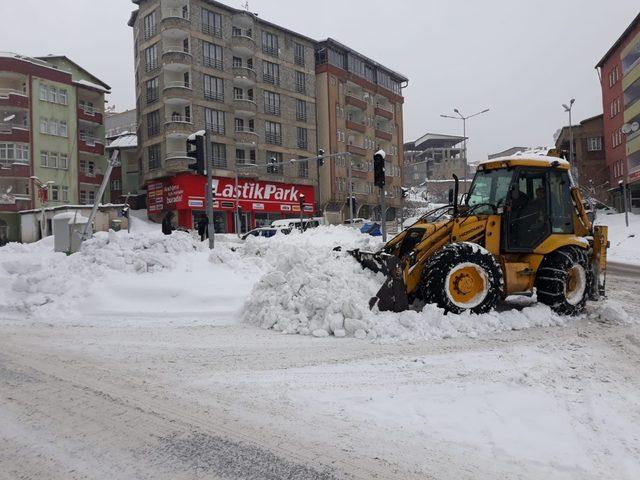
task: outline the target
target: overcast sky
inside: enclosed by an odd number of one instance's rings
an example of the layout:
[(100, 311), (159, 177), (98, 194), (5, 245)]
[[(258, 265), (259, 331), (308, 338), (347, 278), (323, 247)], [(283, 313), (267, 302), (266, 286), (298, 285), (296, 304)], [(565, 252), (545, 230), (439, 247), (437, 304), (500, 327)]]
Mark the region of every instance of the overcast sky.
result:
[[(460, 0), (328, 0), (316, 1), (292, 0), (250, 0), (250, 9), (261, 17), (316, 39), (332, 37), (408, 77), (410, 85), (405, 89), (404, 126), (405, 141), (415, 139), (427, 132), (462, 134), (462, 122), (440, 118), (441, 113), (451, 114), (457, 106), (466, 116), (489, 107), (491, 112), (468, 121), (469, 160), (481, 160), (488, 154), (516, 145), (533, 146), (552, 144), (554, 131), (568, 121), (561, 104), (575, 97), (574, 120), (580, 120), (602, 112), (600, 89), (594, 66), (640, 10), (638, 0), (531, 0), (527, 1), (501, 0), (464, 1)], [(4, 20), (0, 35), (0, 49), (30, 55), (65, 54), (110, 85), (114, 91), (109, 100), (119, 111), (135, 106), (132, 35), (126, 23), (135, 5), (129, 0), (0, 0), (0, 17)], [(237, 7), (243, 2), (236, 0), (227, 4)]]

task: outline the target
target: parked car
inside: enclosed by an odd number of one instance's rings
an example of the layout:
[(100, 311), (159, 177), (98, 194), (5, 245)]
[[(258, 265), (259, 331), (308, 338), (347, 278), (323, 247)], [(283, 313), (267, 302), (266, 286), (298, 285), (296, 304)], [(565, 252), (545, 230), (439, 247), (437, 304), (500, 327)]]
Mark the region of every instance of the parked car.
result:
[(275, 236), (277, 233), (288, 234), (291, 232), (291, 228), (275, 227), (259, 227), (248, 232), (240, 237), (244, 240), (251, 236), (269, 238)]
[(351, 226), (355, 228), (360, 228), (370, 221), (364, 218), (355, 218), (351, 219), (348, 219), (343, 222), (343, 225), (347, 226)]
[[(279, 228), (300, 229), (301, 222), (299, 218), (290, 218), (286, 219), (275, 220), (271, 224), (271, 228)], [(302, 221), (303, 230), (307, 230), (309, 228), (314, 228), (325, 223), (323, 217), (314, 217), (312, 218), (304, 218)]]

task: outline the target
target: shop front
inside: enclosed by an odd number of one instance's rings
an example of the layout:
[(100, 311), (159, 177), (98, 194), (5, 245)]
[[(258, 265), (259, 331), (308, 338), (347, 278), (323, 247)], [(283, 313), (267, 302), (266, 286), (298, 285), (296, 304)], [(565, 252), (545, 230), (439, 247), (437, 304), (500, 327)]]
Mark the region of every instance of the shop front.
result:
[[(310, 218), (315, 210), (315, 200), (314, 187), (309, 185), (301, 185), (242, 178), (238, 179), (237, 188), (235, 178), (221, 177), (213, 177), (214, 219), (216, 233), (236, 233), (234, 214), (237, 208), (240, 231), (245, 232), (253, 228), (269, 225), (273, 220), (300, 216), (300, 197), (304, 194), (303, 215)], [(148, 215), (158, 222), (169, 211), (175, 212), (177, 227), (194, 228), (199, 220), (206, 215), (206, 177), (188, 174), (181, 174), (173, 177), (151, 181), (147, 185), (147, 203)]]

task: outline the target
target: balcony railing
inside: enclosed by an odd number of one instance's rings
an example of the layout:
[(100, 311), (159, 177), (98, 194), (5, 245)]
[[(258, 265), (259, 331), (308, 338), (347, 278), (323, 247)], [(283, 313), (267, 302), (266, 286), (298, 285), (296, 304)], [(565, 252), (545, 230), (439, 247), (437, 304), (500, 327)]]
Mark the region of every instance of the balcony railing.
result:
[(254, 101), (254, 97), (252, 96), (246, 95), (244, 94), (234, 93), (234, 97), (233, 95), (234, 100)]
[(202, 32), (208, 35), (214, 36), (220, 38), (222, 38), (222, 27), (204, 23), (202, 25)]
[(306, 150), (308, 147), (308, 141), (305, 139), (297, 139), (297, 146), (298, 148)]
[(0, 88), (0, 98), (7, 98), (11, 95), (27, 96), (27, 94), (25, 91), (16, 89), (8, 88)]
[(207, 100), (223, 102), (224, 100), (224, 92), (222, 91), (205, 90), (204, 93), (204, 98)]
[(181, 88), (192, 89), (192, 86), (190, 82), (184, 81), (167, 81), (169, 82), (165, 82), (165, 88)]
[(211, 68), (219, 70), (224, 70), (224, 66), (222, 60), (209, 57), (204, 57), (203, 60), (203, 65), (208, 68)]
[(181, 18), (185, 20), (190, 20), (190, 14), (188, 9), (176, 8), (167, 8), (162, 10), (163, 18)]
[(255, 128), (253, 127), (236, 125), (235, 128), (235, 132), (238, 133), (255, 133)]
[(192, 121), (191, 117), (189, 116), (182, 115), (178, 114), (172, 114), (165, 119), (167, 123), (171, 122), (178, 123), (191, 123)]
[(281, 114), (281, 109), (279, 105), (267, 104), (264, 105), (265, 113), (268, 114), (276, 116), (280, 116)]
[(274, 57), (278, 57), (279, 55), (279, 48), (277, 47), (267, 45), (263, 45), (262, 48), (262, 52), (266, 54)]
[(157, 59), (155, 59), (151, 61), (146, 63), (145, 67), (145, 71), (148, 72), (154, 71), (155, 70), (159, 68), (159, 63)]
[(156, 35), (157, 35), (158, 31), (158, 26), (156, 25), (152, 25), (145, 28), (144, 27), (143, 38), (145, 40), (147, 40), (151, 38)]
[(267, 73), (263, 73), (263, 82), (275, 85), (279, 85), (280, 83), (280, 78), (279, 76), (275, 76)]
[(307, 122), (307, 113), (305, 112), (301, 112), (297, 111), (296, 114), (296, 120), (299, 121), (303, 122)]
[(99, 138), (89, 134), (82, 132), (80, 132), (79, 137), (86, 145), (90, 146), (94, 146), (98, 143), (102, 145), (103, 141), (99, 139)]
[(301, 93), (306, 93), (306, 87), (305, 83), (297, 82), (296, 83), (296, 92)]
[(282, 145), (282, 135), (278, 133), (274, 133), (266, 132), (265, 135), (265, 143), (269, 144), (278, 145)]
[(225, 126), (222, 124), (206, 124), (205, 129), (209, 132), (220, 135), (225, 135)]
[(30, 129), (28, 123), (18, 122), (4, 122), (0, 124), (0, 133), (12, 133), (13, 129), (29, 131)]
[(305, 66), (305, 61), (304, 56), (295, 54), (297, 55), (294, 55), (294, 63), (299, 66)]

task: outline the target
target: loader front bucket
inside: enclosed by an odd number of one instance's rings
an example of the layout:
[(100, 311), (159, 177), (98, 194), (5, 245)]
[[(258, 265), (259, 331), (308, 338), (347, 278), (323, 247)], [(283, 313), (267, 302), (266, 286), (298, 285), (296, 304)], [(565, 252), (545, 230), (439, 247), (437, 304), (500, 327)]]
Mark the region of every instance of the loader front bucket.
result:
[(370, 298), (369, 305), (371, 310), (377, 303), (379, 311), (386, 311), (401, 312), (407, 310), (409, 304), (405, 284), (403, 278), (403, 271), (401, 263), (397, 257), (383, 252), (368, 252), (356, 250), (348, 251), (364, 268), (385, 274), (387, 277), (375, 297)]

